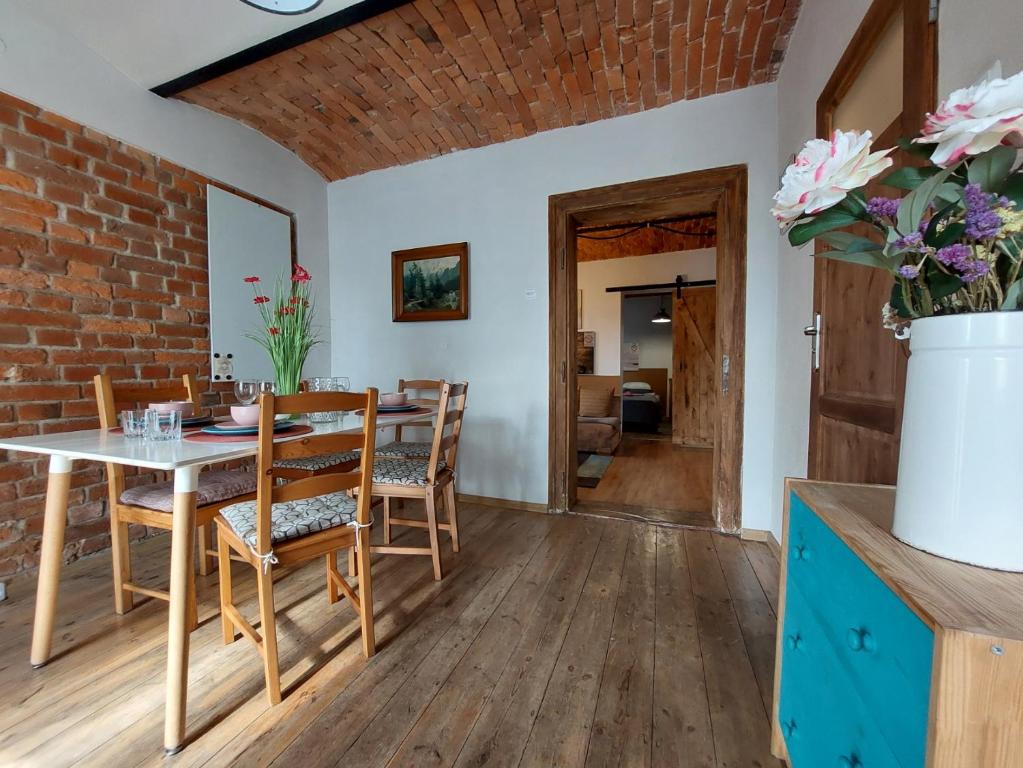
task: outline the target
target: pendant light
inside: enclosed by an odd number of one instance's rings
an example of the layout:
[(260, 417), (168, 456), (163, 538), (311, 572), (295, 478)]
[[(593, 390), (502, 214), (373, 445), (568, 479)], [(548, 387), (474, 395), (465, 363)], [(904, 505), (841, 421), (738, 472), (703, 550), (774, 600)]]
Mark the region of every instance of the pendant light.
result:
[(283, 15), (298, 15), (311, 11), (321, 4), (323, 0), (241, 0), (242, 2), (253, 7), (272, 13)]
[(660, 301), (660, 308), (653, 318), (651, 322), (656, 324), (671, 323), (671, 317), (666, 311), (663, 304), (663, 294)]

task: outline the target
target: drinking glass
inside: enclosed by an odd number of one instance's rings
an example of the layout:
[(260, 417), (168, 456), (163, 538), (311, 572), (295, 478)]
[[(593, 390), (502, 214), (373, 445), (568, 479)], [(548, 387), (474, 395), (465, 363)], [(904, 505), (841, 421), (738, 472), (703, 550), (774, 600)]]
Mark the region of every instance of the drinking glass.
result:
[(250, 380), (239, 380), (234, 383), (234, 393), (239, 404), (244, 405), (250, 405), (254, 403), (259, 393), (258, 382)]
[(275, 381), (269, 380), (259, 381), (258, 394), (276, 394), (276, 386)]
[(181, 413), (176, 411), (163, 412), (150, 409), (145, 411), (145, 440), (155, 442), (177, 440), (181, 440)]
[[(314, 377), (306, 380), (306, 392), (334, 392), (338, 391), (336, 384), (337, 379), (329, 377)], [(309, 420), (314, 423), (327, 423), (334, 422), (337, 418), (337, 412), (331, 411), (329, 412), (314, 412), (309, 414)]]
[(133, 410), (123, 410), (120, 414), (120, 423), (123, 433), (126, 438), (140, 438), (144, 437), (146, 428), (145, 415), (146, 411), (135, 409)]
[[(350, 379), (346, 376), (342, 376), (340, 377), (334, 377), (334, 380), (336, 391), (345, 392), (349, 392), (351, 388)], [(347, 411), (341, 411), (339, 414), (343, 422), (343, 419)]]

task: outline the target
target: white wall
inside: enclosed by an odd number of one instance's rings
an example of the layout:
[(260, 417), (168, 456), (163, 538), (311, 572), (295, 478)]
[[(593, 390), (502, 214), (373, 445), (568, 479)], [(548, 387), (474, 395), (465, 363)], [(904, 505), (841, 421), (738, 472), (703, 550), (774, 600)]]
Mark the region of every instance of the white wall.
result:
[[(655, 323), (651, 321), (662, 308), (671, 315), (672, 300), (671, 294), (670, 295), (628, 296), (622, 298), (622, 345), (639, 344), (639, 368), (657, 368), (667, 370), (669, 381), (672, 377), (673, 339), (673, 323)], [(624, 380), (628, 380), (629, 374), (623, 371)]]
[(326, 185), (320, 176), (285, 148), (237, 122), (179, 101), (159, 98), (134, 83), (75, 38), (59, 32), (37, 20), (25, 6), (9, 1), (0, 3), (0, 89), (210, 177), (270, 201), (297, 214), (299, 259), (319, 281), (323, 327), (321, 335), (327, 342), (313, 352), (307, 365), (307, 372), (326, 371), (330, 360), (329, 344)]
[(583, 291), (582, 308), (584, 330), (591, 330), (596, 333), (595, 374), (617, 376), (620, 371), (622, 335), (622, 293), (607, 293), (606, 287), (674, 282), (676, 275), (683, 274), (692, 280), (712, 279), (715, 274), (715, 249), (700, 249), (698, 250), (585, 262), (578, 264), (578, 287)]
[[(354, 385), (392, 386), (400, 375), (463, 377), (471, 382), (460, 475), (460, 488), (468, 493), (546, 503), (547, 488), (548, 344), (548, 197), (554, 193), (738, 163), (749, 165), (749, 238), (743, 510), (745, 527), (766, 528), (770, 522), (773, 458), (777, 241), (772, 220), (766, 214), (777, 180), (776, 91), (771, 84), (577, 127), (567, 128), (336, 182), (328, 187), (332, 295), (335, 303), (334, 373), (352, 375)], [(390, 321), (390, 252), (397, 249), (463, 240), (470, 241), (471, 320), (462, 322), (397, 324)]]
[(1023, 3), (1018, 0), (942, 0), (939, 23), (939, 98), (958, 88), (970, 85), (983, 76), (995, 61), (1001, 61), (1004, 77), (1023, 71)]

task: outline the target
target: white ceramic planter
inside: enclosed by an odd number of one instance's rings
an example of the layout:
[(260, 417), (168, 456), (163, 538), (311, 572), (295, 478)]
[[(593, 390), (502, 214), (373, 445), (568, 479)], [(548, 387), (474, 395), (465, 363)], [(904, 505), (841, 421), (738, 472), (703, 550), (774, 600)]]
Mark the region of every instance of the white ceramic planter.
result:
[(928, 318), (914, 321), (912, 326), (893, 534), (907, 544), (943, 557), (994, 569), (1023, 571), (1023, 351), (1023, 312), (994, 312)]

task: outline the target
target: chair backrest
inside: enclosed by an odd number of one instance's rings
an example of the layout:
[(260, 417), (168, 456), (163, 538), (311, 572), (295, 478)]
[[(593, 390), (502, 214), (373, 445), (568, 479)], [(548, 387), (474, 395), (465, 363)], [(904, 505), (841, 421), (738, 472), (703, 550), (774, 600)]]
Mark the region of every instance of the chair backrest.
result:
[[(108, 429), (118, 426), (119, 410), (123, 408), (147, 407), (149, 403), (187, 400), (195, 406), (200, 404), (200, 396), (195, 377), (191, 374), (184, 374), (180, 383), (157, 386), (149, 386), (142, 384), (114, 384), (109, 375), (99, 374), (94, 377), (95, 394), (101, 428)], [(116, 504), (124, 490), (124, 467), (118, 464), (107, 464), (107, 474), (110, 505)]]
[[(399, 378), (397, 392), (402, 393), (408, 393), (410, 401), (419, 405), (438, 405), (440, 395), (445, 382), (444, 380), (416, 379), (408, 380)], [(432, 427), (433, 423), (429, 420), (407, 423), (405, 427)], [(395, 426), (395, 440), (400, 441), (402, 433), (402, 426)]]
[(432, 484), (435, 480), (441, 459), (443, 459), (447, 468), (454, 472), (458, 445), (465, 406), (468, 385), (467, 381), (458, 383), (444, 383), (441, 389), (428, 468), (427, 480)]
[[(356, 519), (362, 525), (368, 523), (370, 515), (373, 459), (375, 448), (376, 414), (378, 390), (371, 388), (364, 393), (346, 393), (320, 392), (278, 396), (268, 393), (261, 395), (257, 457), (257, 536), (258, 554), (270, 552), (271, 512), (272, 504), (299, 500), (355, 488), (359, 489)], [(275, 442), (273, 429), (276, 416), (282, 414), (305, 414), (328, 411), (349, 411), (364, 409), (363, 424), (358, 431), (309, 434), (294, 439)], [(277, 485), (275, 461), (350, 451), (361, 448), (361, 458), (358, 470), (322, 474)]]

